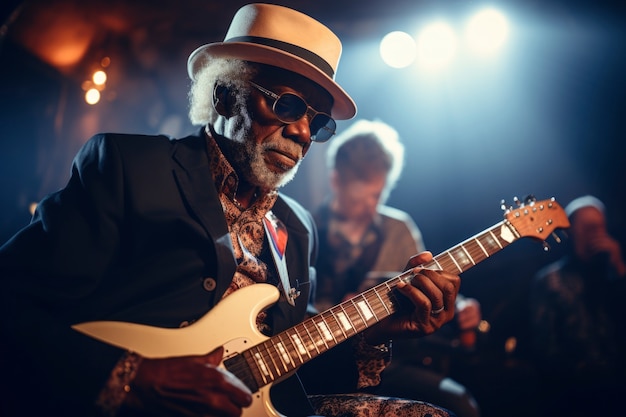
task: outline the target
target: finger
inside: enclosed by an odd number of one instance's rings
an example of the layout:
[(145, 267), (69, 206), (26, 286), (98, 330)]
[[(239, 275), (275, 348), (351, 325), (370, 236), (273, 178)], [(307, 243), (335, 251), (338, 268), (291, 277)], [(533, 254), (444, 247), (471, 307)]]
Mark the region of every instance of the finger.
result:
[[(218, 368), (214, 368), (221, 374), (221, 378), (215, 379), (218, 381), (224, 381), (227, 392), (233, 392), (236, 396), (237, 404), (249, 405), (251, 401), (251, 391), (241, 380), (231, 373), (224, 369)], [(220, 364), (223, 357), (224, 348), (220, 346), (206, 356), (207, 362), (206, 367), (211, 368)], [(242, 396), (239, 392), (243, 392)], [(230, 388), (234, 388), (234, 391)]]
[(400, 293), (408, 299), (413, 305), (415, 317), (419, 321), (424, 323), (428, 322), (432, 304), (429, 298), (422, 292), (417, 289), (414, 285), (405, 283), (402, 280), (397, 287)]
[(441, 312), (441, 309), (447, 307), (445, 302), (443, 290), (440, 287), (439, 272), (424, 270), (419, 270), (419, 272), (415, 274), (411, 282), (411, 284), (422, 292), (430, 300), (430, 311), (437, 311)]
[(250, 389), (237, 377), (225, 369), (212, 367), (213, 366), (207, 364), (206, 377), (207, 382), (205, 386), (211, 391), (219, 392), (225, 395), (236, 404), (240, 406), (248, 406), (252, 401), (252, 394)]
[(443, 293), (445, 309), (453, 313), (455, 312), (456, 300), (461, 283), (460, 276), (443, 271), (422, 270), (422, 273), (432, 280), (441, 291)]
[(408, 261), (406, 269), (414, 268), (427, 263), (431, 261), (433, 258), (433, 254), (429, 251), (425, 251), (412, 256)]
[(206, 363), (217, 366), (221, 363), (223, 356), (224, 348), (221, 346), (209, 353), (210, 354), (205, 355)]
[(171, 416), (181, 416), (196, 417), (202, 415), (231, 417), (240, 416), (242, 412), (242, 407), (232, 402), (229, 397), (221, 393), (215, 392), (208, 393), (200, 398), (196, 395), (191, 393), (181, 393), (173, 394), (169, 392), (159, 391), (159, 393), (164, 400), (160, 406), (160, 412), (167, 411), (166, 415)]
[(193, 373), (185, 380), (171, 381), (170, 385), (164, 385), (156, 387), (161, 397), (167, 400), (170, 408), (177, 407), (192, 410), (194, 415), (240, 415), (242, 407), (250, 406), (252, 399), (251, 391), (237, 378), (225, 369), (215, 367), (209, 364), (202, 364), (197, 370), (189, 370)]

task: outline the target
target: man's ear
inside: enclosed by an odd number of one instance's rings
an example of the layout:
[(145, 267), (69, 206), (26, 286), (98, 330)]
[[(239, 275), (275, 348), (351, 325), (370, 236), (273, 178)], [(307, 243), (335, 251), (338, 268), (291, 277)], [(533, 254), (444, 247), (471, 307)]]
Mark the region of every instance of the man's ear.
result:
[(219, 115), (227, 117), (231, 114), (232, 110), (232, 102), (233, 98), (230, 91), (228, 87), (224, 85), (216, 84), (214, 88), (213, 95), (213, 106)]

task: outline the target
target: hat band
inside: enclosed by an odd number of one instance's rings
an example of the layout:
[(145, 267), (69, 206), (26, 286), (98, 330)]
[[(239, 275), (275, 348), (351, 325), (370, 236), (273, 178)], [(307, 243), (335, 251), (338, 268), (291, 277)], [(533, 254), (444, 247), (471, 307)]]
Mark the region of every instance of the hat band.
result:
[(310, 51), (299, 46), (269, 38), (250, 36), (241, 36), (239, 37), (234, 37), (224, 41), (225, 42), (245, 42), (258, 44), (267, 46), (282, 50), (297, 56), (311, 63), (332, 79), (334, 79), (334, 70), (325, 60), (318, 55)]

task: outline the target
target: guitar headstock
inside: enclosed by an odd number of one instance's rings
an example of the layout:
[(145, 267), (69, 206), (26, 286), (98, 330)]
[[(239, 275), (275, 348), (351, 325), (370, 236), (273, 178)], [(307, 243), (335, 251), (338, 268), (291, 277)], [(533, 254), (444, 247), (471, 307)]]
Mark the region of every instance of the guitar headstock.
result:
[(521, 237), (533, 237), (539, 239), (544, 240), (558, 228), (568, 228), (570, 224), (566, 214), (562, 207), (553, 198), (546, 200), (537, 201), (532, 197), (527, 197), (524, 202), (519, 202), (516, 197), (517, 208), (511, 207), (507, 208), (503, 206), (505, 210), (505, 218), (517, 231)]

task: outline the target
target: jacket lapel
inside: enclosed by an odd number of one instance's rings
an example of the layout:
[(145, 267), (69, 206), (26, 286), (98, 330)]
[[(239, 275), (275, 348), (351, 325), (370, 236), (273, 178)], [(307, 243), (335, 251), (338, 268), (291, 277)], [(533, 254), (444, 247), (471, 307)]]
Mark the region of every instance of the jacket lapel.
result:
[(175, 162), (174, 174), (184, 198), (202, 226), (213, 240), (220, 265), (217, 271), (216, 301), (220, 299), (230, 283), (235, 272), (236, 264), (233, 254), (233, 249), (227, 225), (225, 221), (222, 207), (213, 182), (208, 163), (207, 152), (203, 131), (196, 135), (190, 136), (177, 142), (173, 150), (172, 157)]

